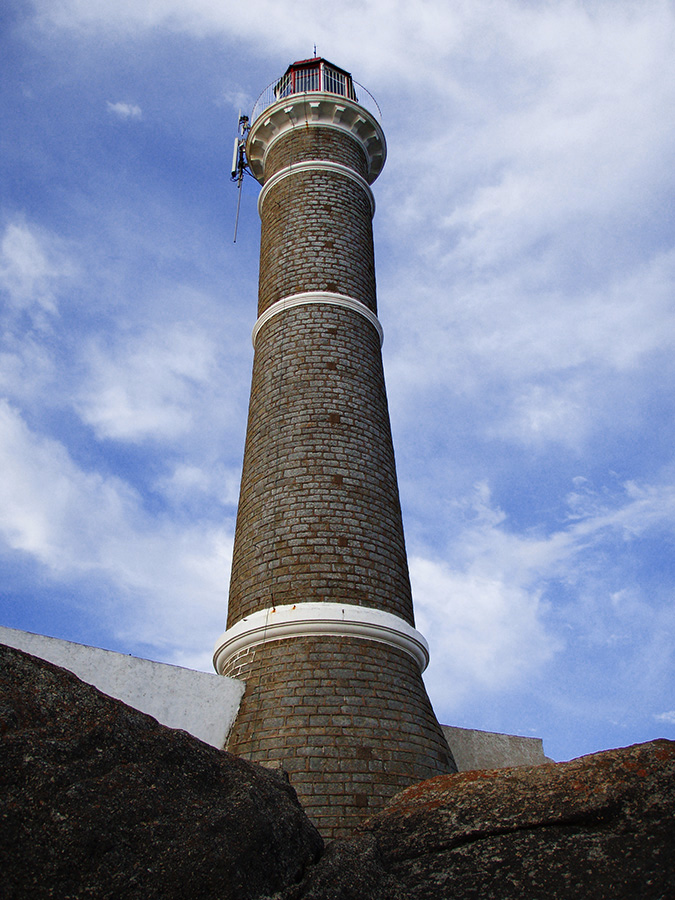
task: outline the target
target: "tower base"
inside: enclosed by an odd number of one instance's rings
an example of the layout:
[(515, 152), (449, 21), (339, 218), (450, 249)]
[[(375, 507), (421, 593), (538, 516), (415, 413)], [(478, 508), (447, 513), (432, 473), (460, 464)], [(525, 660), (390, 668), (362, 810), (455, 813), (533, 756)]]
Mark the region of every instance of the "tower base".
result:
[(352, 637), (319, 637), (269, 641), (231, 659), (222, 674), (246, 680), (246, 692), (226, 749), (249, 760), (285, 769), (308, 816), (326, 838), (347, 838), (364, 819), (380, 811), (391, 797), (410, 784), (439, 775), (457, 771), (454, 760), (429, 702), (417, 663), (409, 653), (386, 644)]

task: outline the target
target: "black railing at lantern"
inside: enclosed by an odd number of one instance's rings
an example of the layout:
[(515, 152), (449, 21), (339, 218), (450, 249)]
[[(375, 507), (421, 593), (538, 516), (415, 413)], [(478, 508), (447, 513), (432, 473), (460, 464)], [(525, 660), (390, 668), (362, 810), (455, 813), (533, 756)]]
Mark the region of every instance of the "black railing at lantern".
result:
[(342, 96), (363, 106), (381, 120), (381, 112), (379, 106), (368, 90), (359, 84), (359, 91), (357, 96), (356, 88), (357, 84), (349, 73), (319, 57), (311, 59), (299, 61), (292, 64), (283, 76), (270, 84), (259, 96), (254, 106), (250, 119), (252, 123), (270, 106), (276, 102), (294, 94), (320, 92)]

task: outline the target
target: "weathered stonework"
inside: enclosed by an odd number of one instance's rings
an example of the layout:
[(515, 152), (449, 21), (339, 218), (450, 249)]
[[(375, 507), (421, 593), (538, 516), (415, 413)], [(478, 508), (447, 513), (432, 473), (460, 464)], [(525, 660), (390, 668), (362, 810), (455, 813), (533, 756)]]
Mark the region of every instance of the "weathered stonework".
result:
[(348, 837), (361, 820), (379, 811), (401, 788), (452, 769), (452, 757), (439, 730), (416, 665), (407, 654), (382, 644), (345, 637), (332, 639), (301, 638), (264, 644), (232, 659), (223, 674), (246, 680), (247, 689), (227, 750), (249, 760), (285, 769), (306, 812), (323, 836)]
[(291, 309), (273, 318), (260, 332), (256, 344), (245, 457), (235, 539), (228, 626), (248, 613), (277, 604), (323, 600), (375, 606), (396, 613), (412, 623), (412, 605), (378, 334), (362, 316), (333, 306), (311, 305)]
[(325, 290), (344, 294), (362, 302), (376, 312), (374, 260), (370, 201), (363, 188), (349, 178), (336, 172), (318, 169), (314, 172), (303, 170), (275, 184), (263, 203), (260, 260), (259, 315), (276, 300), (306, 291)]
[(346, 140), (343, 132), (328, 128), (314, 127), (307, 129), (301, 128), (290, 132), (283, 139), (272, 144), (266, 157), (264, 176), (266, 181), (281, 169), (298, 162), (312, 160), (326, 160), (343, 163), (364, 177), (368, 178), (368, 165), (365, 152), (355, 136)]
[(369, 186), (384, 162), (384, 137), (367, 110), (348, 100), (343, 108), (324, 94), (318, 105), (306, 94), (285, 98), (253, 123), (246, 148), (253, 171), (265, 187), (259, 205), (262, 223), (258, 315), (250, 406), (231, 576), (228, 629), (247, 627), (246, 618), (277, 608), (311, 610), (318, 603), (363, 607), (393, 616), (401, 627), (388, 630), (397, 640), (374, 641), (367, 633), (288, 635), (282, 640), (256, 632), (255, 644), (232, 643), (226, 632), (216, 649), (219, 672), (246, 680), (246, 692), (227, 749), (262, 764), (283, 766), (311, 818), (327, 837), (346, 836), (363, 819), (380, 810), (392, 795), (413, 782), (455, 770), (454, 761), (427, 698), (416, 659), (400, 647), (398, 632), (411, 631), (414, 620), (381, 356), (381, 336), (377, 313), (372, 229), (373, 199)]

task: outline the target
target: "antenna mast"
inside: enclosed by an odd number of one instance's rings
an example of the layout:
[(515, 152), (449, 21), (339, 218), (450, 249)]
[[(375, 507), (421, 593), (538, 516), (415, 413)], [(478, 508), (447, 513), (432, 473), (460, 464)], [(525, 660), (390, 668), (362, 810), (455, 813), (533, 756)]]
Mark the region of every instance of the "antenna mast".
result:
[(237, 182), (238, 195), (233, 242), (236, 243), (242, 190), (242, 184), (245, 170), (247, 166), (245, 152), (245, 146), (246, 138), (249, 128), (249, 119), (247, 115), (242, 115), (239, 110), (237, 133), (235, 137), (234, 143), (231, 174), (231, 180)]

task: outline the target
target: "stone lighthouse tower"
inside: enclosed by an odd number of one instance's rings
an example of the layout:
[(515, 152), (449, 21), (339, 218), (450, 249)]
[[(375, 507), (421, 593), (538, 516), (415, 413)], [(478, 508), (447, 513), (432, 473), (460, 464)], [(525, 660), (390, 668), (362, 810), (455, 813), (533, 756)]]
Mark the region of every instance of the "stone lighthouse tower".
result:
[(385, 162), (387, 144), (377, 118), (360, 102), (351, 75), (321, 58), (295, 62), (256, 104), (245, 146), (247, 165), (263, 187), (257, 202), (262, 222), (258, 315), (253, 331), (255, 350), (247, 434), (234, 547), (227, 630), (217, 642), (214, 659), (217, 672), (246, 680), (246, 692), (226, 749), (253, 761), (285, 768), (309, 816), (326, 837), (344, 836), (406, 785), (456, 768), (429, 701), (420, 675), (428, 661), (427, 643), (415, 628), (381, 356), (382, 330), (377, 315), (372, 228), (375, 205), (371, 187)]

